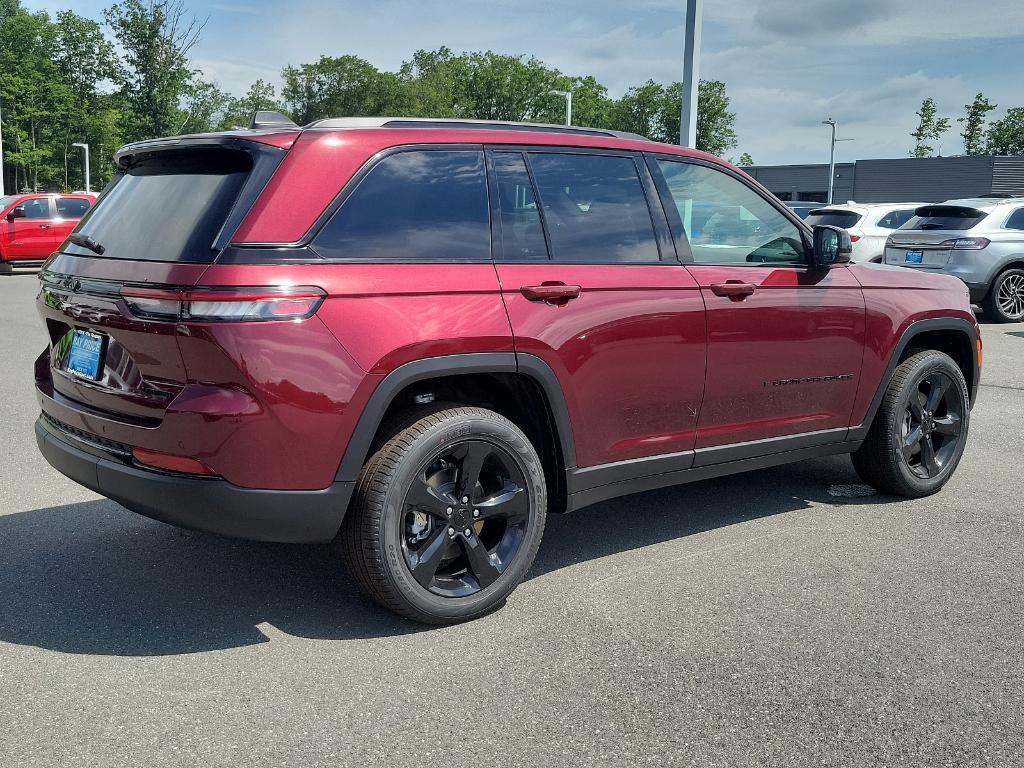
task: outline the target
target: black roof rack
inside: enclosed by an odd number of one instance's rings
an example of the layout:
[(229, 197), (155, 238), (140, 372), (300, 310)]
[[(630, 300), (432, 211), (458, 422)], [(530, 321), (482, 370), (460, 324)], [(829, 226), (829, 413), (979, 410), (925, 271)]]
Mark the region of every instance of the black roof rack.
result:
[(650, 141), (645, 137), (633, 133), (597, 128), (539, 123), (439, 118), (381, 117), (343, 117), (318, 120), (308, 124), (306, 128), (439, 128), (475, 130), (535, 131), (566, 133), (576, 135), (604, 136), (644, 141)]

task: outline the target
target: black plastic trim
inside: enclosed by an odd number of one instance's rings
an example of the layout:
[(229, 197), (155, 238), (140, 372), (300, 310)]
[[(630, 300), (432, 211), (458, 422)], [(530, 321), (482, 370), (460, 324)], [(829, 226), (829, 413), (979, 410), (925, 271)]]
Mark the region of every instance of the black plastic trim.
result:
[(542, 388), (550, 404), (558, 432), (564, 467), (575, 468), (575, 453), (570, 420), (561, 388), (553, 371), (544, 361), (533, 355), (510, 352), (491, 353), (471, 353), (442, 356), (413, 361), (400, 366), (386, 376), (377, 386), (363, 410), (346, 448), (336, 476), (337, 481), (352, 482), (356, 480), (368, 456), (373, 439), (392, 401), (404, 388), (418, 381), (444, 376), (480, 373), (522, 373), (534, 379)]
[[(653, 474), (644, 473), (634, 477), (582, 490), (569, 494), (566, 511), (574, 511), (595, 503), (631, 494), (784, 464), (805, 459), (852, 452), (860, 447), (861, 441), (848, 441), (784, 451), (746, 459)], [(656, 461), (662, 457), (651, 457)], [(635, 468), (643, 473), (641, 467)]]
[(862, 440), (866, 437), (890, 381), (903, 354), (915, 337), (925, 332), (947, 330), (963, 332), (967, 337), (970, 345), (973, 374), (970, 386), (970, 407), (975, 405), (980, 379), (980, 372), (975, 347), (979, 335), (976, 328), (966, 320), (958, 318), (934, 318), (915, 321), (904, 331), (895, 347), (863, 421), (860, 425), (850, 428), (847, 433), (847, 440)]
[(753, 458), (780, 452), (796, 450), (841, 442), (846, 439), (848, 431), (846, 427), (816, 431), (791, 435), (702, 448), (695, 450), (694, 467), (701, 467)]
[(352, 482), (336, 482), (322, 490), (269, 490), (241, 488), (218, 478), (206, 478), (149, 470), (92, 455), (61, 439), (50, 431), (41, 419), (36, 422), (35, 431), (39, 450), (52, 466), (67, 477), (141, 515), (177, 526), (240, 538), (287, 543), (327, 542), (333, 539), (340, 528), (353, 488)]

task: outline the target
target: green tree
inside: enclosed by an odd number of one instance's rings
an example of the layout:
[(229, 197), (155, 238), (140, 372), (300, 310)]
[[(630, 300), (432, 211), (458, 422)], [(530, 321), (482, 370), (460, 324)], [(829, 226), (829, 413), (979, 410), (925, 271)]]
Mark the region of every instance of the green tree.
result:
[(219, 130), (229, 130), (236, 127), (248, 127), (251, 122), (254, 113), (261, 110), (283, 111), (285, 108), (277, 101), (275, 87), (262, 79), (257, 79), (250, 87), (245, 95), (240, 98), (229, 97), (219, 125)]
[(965, 106), (966, 113), (964, 117), (958, 118), (958, 122), (964, 126), (961, 135), (964, 140), (964, 150), (966, 155), (982, 155), (985, 151), (985, 136), (984, 126), (987, 114), (997, 108), (996, 104), (991, 104), (985, 96), (979, 92), (971, 104)]
[(322, 118), (349, 116), (370, 116), (395, 114), (395, 106), (402, 101), (402, 87), (398, 76), (393, 73), (381, 72), (368, 62), (356, 56), (347, 55), (339, 57), (321, 56), (317, 62), (284, 68), (282, 75), (284, 82), (282, 96), (286, 106), (300, 125)]
[(755, 165), (754, 161), (752, 157), (749, 153), (745, 152), (741, 154), (738, 162), (738, 166), (747, 167)]
[(1009, 108), (1006, 114), (1002, 119), (992, 122), (986, 134), (988, 154), (996, 155), (1024, 155), (1024, 107)]
[(918, 127), (910, 134), (914, 141), (914, 146), (910, 153), (914, 157), (921, 158), (931, 156), (935, 150), (932, 143), (937, 141), (950, 127), (950, 118), (937, 118), (937, 110), (934, 100), (930, 97), (923, 100), (922, 104), (917, 113), (919, 120)]
[(188, 118), (179, 105), (189, 96), (196, 74), (191, 65), (189, 54), (200, 39), (205, 22), (189, 16), (182, 0), (123, 0), (104, 11), (105, 19), (123, 53), (122, 70), (118, 78), (121, 100), (124, 104), (125, 132), (129, 141), (175, 134)]

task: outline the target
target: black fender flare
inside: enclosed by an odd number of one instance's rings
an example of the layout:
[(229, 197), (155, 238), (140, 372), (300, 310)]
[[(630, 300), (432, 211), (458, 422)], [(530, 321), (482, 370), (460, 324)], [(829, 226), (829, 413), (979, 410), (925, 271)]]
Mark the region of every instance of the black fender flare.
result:
[(399, 366), (383, 378), (374, 390), (363, 410), (349, 440), (336, 475), (336, 481), (355, 481), (367, 459), (374, 437), (395, 397), (410, 384), (437, 377), (482, 373), (519, 373), (533, 379), (541, 388), (548, 400), (558, 434), (563, 465), (568, 470), (576, 467), (575, 451), (571, 423), (562, 388), (554, 371), (544, 360), (532, 354), (509, 352), (486, 352), (458, 354), (419, 359)]
[(849, 428), (846, 440), (861, 440), (865, 438), (872, 424), (888, 385), (903, 354), (917, 336), (925, 332), (938, 331), (954, 331), (963, 333), (970, 343), (973, 374), (970, 386), (970, 404), (972, 408), (976, 399), (980, 377), (980, 371), (975, 345), (980, 336), (975, 326), (963, 318), (932, 318), (914, 321), (907, 327), (894, 347), (892, 354), (863, 420), (860, 425)]

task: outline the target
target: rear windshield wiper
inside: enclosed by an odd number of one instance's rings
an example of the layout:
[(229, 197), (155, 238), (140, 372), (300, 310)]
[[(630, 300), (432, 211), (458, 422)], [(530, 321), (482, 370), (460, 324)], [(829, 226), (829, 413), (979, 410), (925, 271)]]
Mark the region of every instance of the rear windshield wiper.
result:
[(104, 246), (87, 235), (79, 233), (74, 233), (69, 236), (68, 240), (74, 244), (88, 249), (99, 255), (103, 255), (105, 251)]

